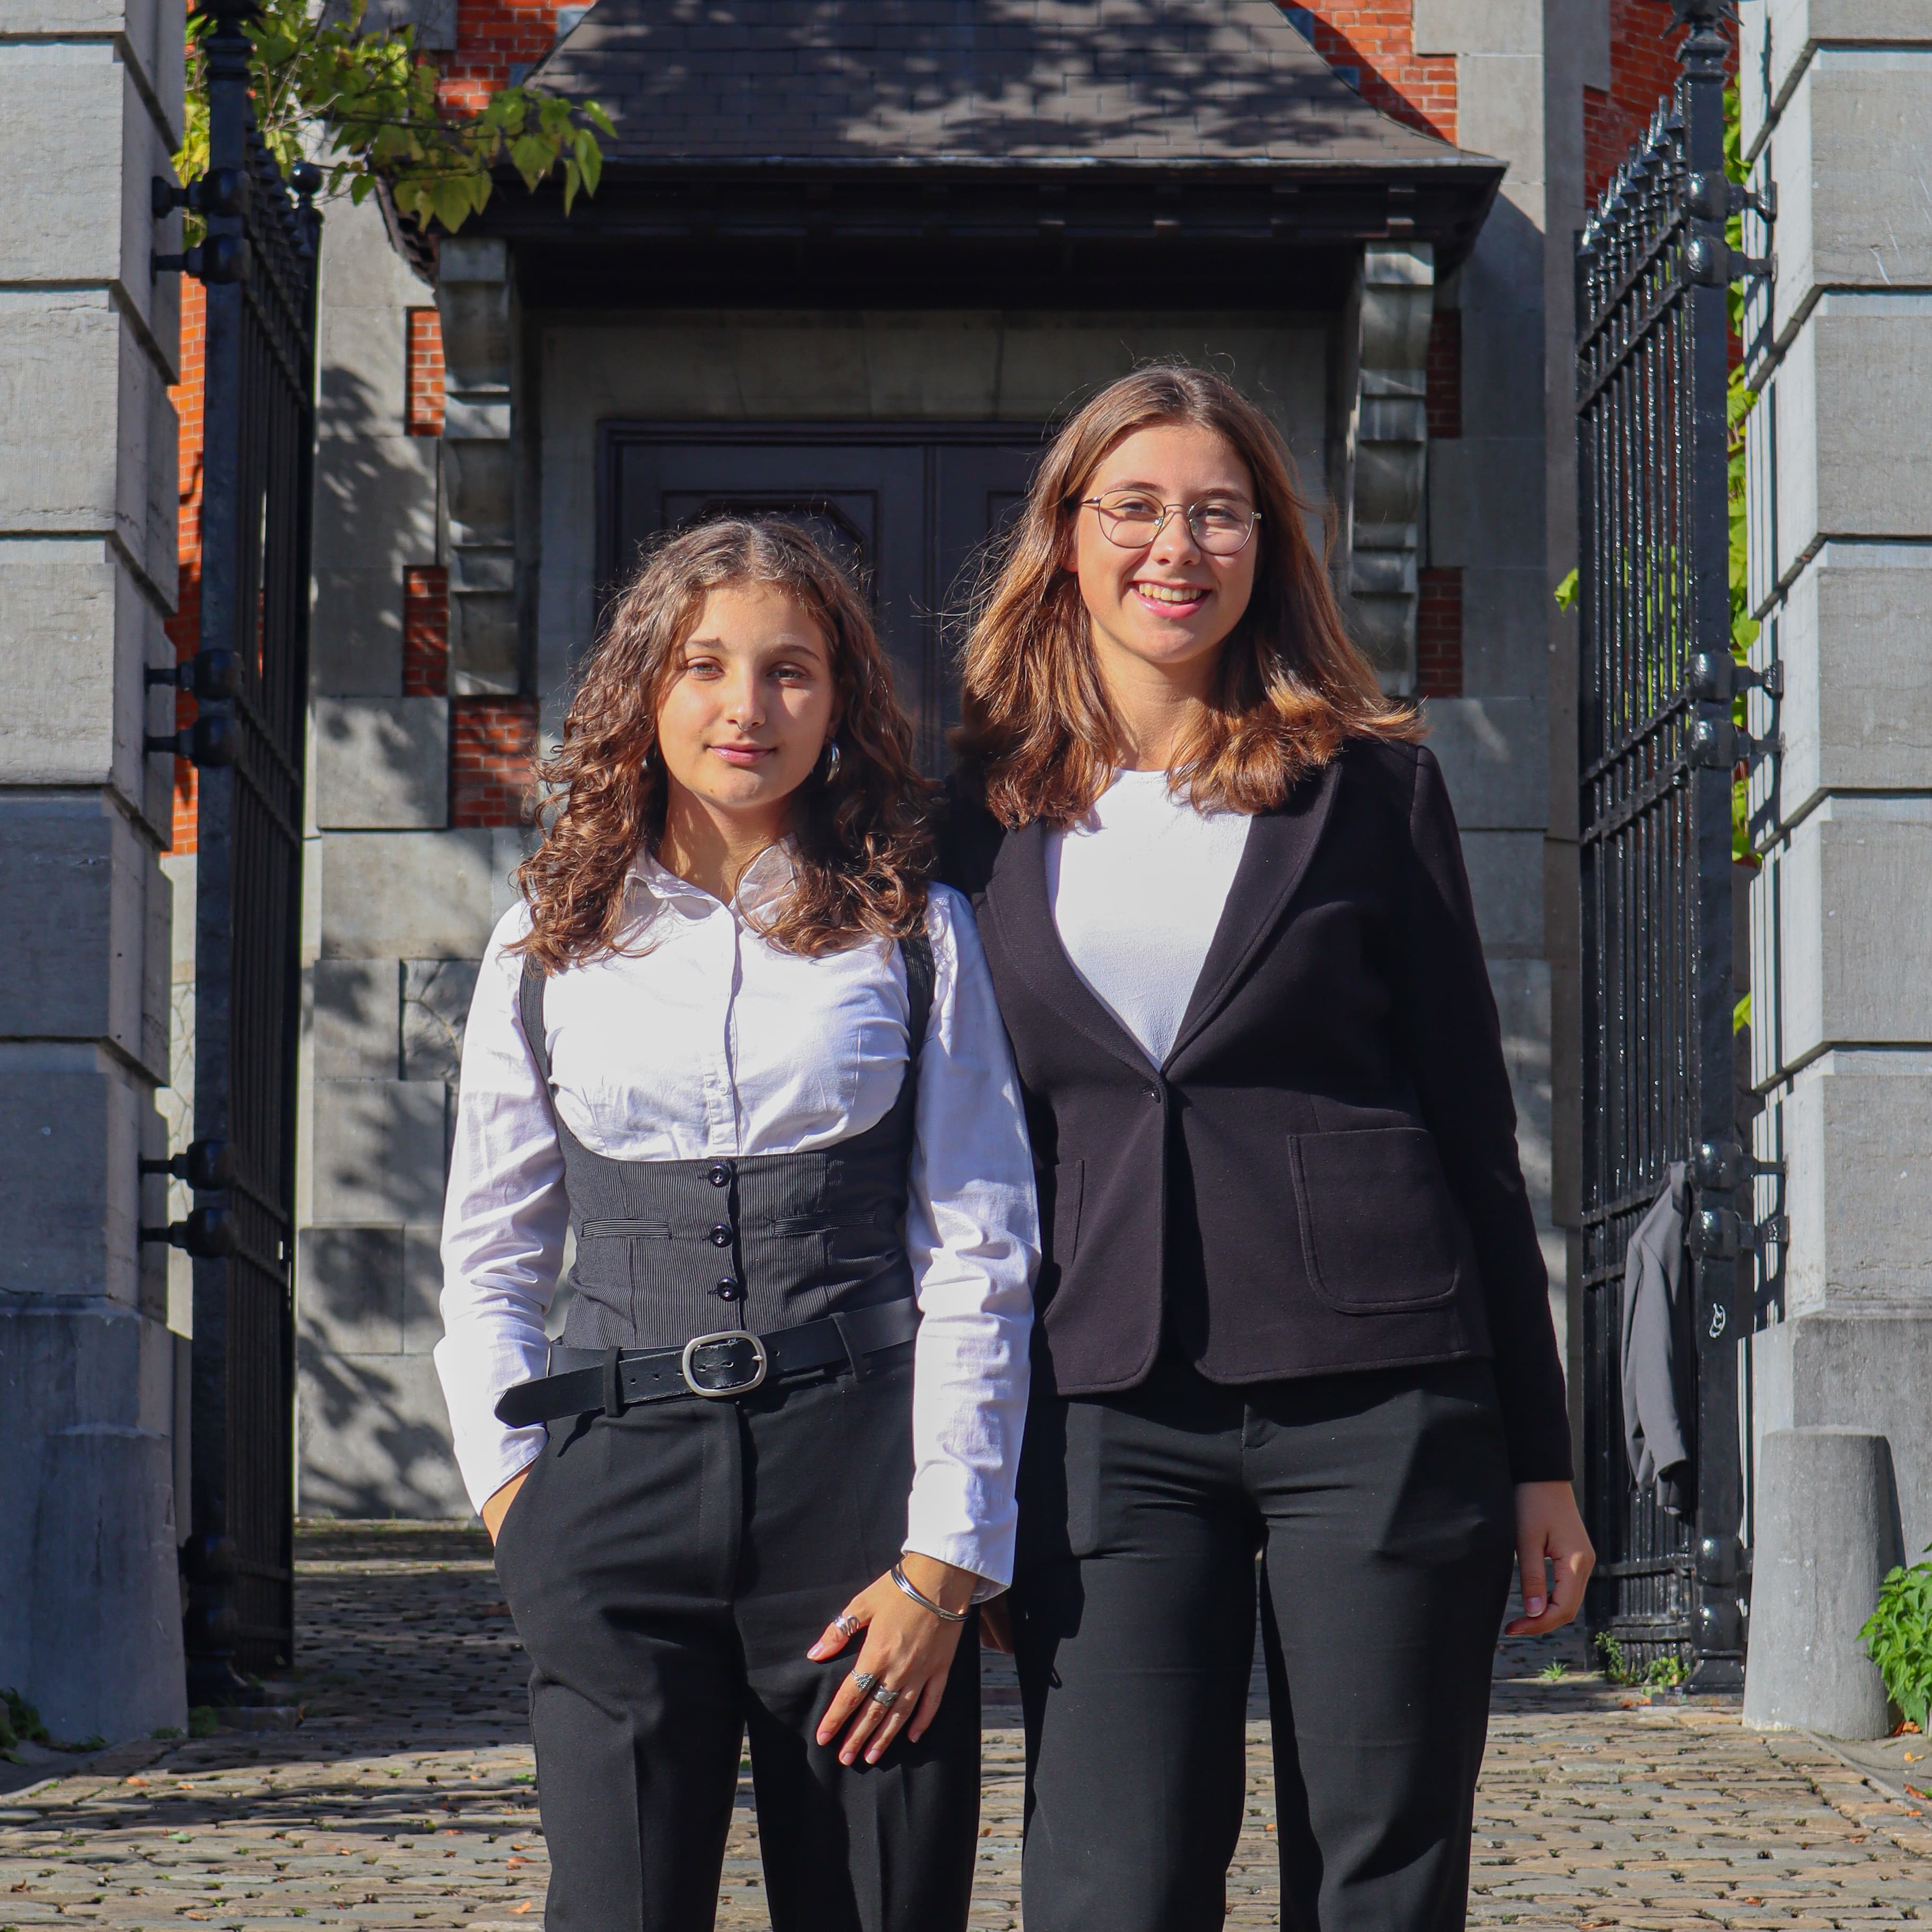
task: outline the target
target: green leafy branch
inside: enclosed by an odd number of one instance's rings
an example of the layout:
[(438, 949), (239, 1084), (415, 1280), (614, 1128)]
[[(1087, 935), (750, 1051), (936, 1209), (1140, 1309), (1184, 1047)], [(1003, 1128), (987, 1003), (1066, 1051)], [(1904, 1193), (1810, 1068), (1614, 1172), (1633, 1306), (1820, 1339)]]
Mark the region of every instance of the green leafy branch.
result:
[[(284, 174), (304, 158), (319, 163), (328, 194), (346, 192), (358, 205), (382, 182), (402, 213), (453, 232), (486, 206), (494, 190), (493, 167), (506, 156), (530, 190), (561, 167), (566, 214), (579, 193), (596, 194), (604, 160), (598, 136), (615, 134), (609, 114), (596, 102), (578, 104), (526, 86), (502, 88), (476, 112), (454, 111), (440, 99), (440, 70), (416, 46), (414, 27), (363, 32), (367, 0), (348, 0), (347, 17), (310, 16), (308, 0), (262, 0), (258, 12), (243, 25), (251, 45), (250, 77), (258, 126)], [(214, 23), (199, 14), (189, 21), (188, 103), (184, 142), (175, 164), (182, 180), (196, 179), (208, 166), (208, 93), (204, 44)]]
[(1889, 1700), (1922, 1733), (1932, 1730), (1932, 1562), (1922, 1562), (1909, 1568), (1894, 1567), (1884, 1578), (1876, 1609), (1858, 1634), (1870, 1658), (1881, 1672)]

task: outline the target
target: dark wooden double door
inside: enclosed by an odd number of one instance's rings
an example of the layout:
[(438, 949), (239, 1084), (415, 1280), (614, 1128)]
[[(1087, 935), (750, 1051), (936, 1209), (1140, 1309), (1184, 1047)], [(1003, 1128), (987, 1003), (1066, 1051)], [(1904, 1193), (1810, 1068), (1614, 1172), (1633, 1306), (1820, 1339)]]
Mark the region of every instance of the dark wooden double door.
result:
[(868, 590), (901, 698), (917, 726), (922, 764), (936, 774), (944, 758), (944, 734), (958, 719), (956, 657), (962, 614), (986, 540), (1017, 513), (1040, 444), (1037, 430), (1008, 426), (814, 426), (733, 428), (612, 422), (603, 425), (600, 488), (600, 578), (607, 588), (622, 580), (644, 542), (658, 532), (724, 512), (787, 515), (806, 524), (856, 572)]

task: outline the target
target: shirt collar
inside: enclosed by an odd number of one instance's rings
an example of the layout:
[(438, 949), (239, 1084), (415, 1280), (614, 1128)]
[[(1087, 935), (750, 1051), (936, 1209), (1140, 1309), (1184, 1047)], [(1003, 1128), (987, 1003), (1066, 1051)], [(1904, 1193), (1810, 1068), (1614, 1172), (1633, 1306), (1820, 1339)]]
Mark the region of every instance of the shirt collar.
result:
[[(646, 899), (682, 911), (688, 916), (700, 917), (720, 904), (712, 894), (665, 868), (647, 846), (640, 847), (626, 871), (626, 884)], [(798, 874), (795, 843), (788, 838), (764, 849), (742, 874), (730, 908), (741, 916), (766, 910), (790, 887)]]

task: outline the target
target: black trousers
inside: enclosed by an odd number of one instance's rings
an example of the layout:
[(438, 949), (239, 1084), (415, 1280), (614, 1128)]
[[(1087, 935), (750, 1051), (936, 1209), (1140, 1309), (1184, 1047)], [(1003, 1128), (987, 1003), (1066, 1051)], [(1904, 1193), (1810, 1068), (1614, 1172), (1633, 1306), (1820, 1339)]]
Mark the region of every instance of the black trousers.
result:
[(1245, 1714), (1258, 1601), (1273, 1724), (1284, 1927), (1311, 1932), (1450, 1932), (1464, 1925), (1474, 1788), (1484, 1744), (1492, 1659), (1514, 1554), (1514, 1498), (1489, 1364), (1478, 1362), (1228, 1389), (1169, 1362), (1127, 1396), (1034, 1404), (1022, 1463), (1020, 1569), (1014, 1592), (1015, 1635), (1028, 1742), (1023, 1915), (1029, 1932), (1219, 1932), (1244, 1808)]
[(554, 1932), (710, 1932), (747, 1732), (769, 1904), (775, 1932), (956, 1932), (966, 1924), (977, 1835), (980, 1741), (977, 1630), (968, 1627), (938, 1718), (917, 1744), (897, 1739), (880, 1766), (844, 1768), (812, 1733), (858, 1648), (825, 1664), (803, 1654), (854, 1592), (883, 1574), (899, 1554), (911, 1474), (910, 1360), (855, 1383), (849, 1376), (730, 1402), (667, 1404), (551, 1426), (550, 1444), (511, 1507), (497, 1548), (498, 1571), (532, 1666), (530, 1700), (540, 1805), (552, 1870), (545, 1923)]

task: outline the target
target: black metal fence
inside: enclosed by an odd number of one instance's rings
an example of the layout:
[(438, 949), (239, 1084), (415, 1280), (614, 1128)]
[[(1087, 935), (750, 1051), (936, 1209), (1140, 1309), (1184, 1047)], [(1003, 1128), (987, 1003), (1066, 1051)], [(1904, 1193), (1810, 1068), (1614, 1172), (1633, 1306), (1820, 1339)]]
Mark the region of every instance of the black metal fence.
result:
[[(1604, 194), (1581, 237), (1576, 256), (1581, 654), (1579, 698), (1583, 1006), (1583, 1345), (1586, 1516), (1599, 1556), (1586, 1615), (1639, 1668), (1676, 1657), (1700, 1689), (1741, 1684), (1744, 1654), (1738, 1343), (1752, 1324), (1738, 1261), (1754, 1232), (1736, 1211), (1750, 1166), (1741, 1148), (1734, 1082), (1732, 770), (1750, 748), (1732, 725), (1732, 700), (1749, 675), (1732, 660), (1728, 572), (1726, 289), (1749, 266), (1726, 245), (1725, 221), (1742, 202), (1724, 172), (1725, 41), (1718, 0), (1677, 0), (1692, 29), (1682, 49), (1682, 77)], [(1620, 1354), (1625, 1250), (1676, 1162), (1685, 1164), (1692, 1192), (1687, 1226), (1691, 1271), (1677, 1340), (1681, 1408), (1693, 1446), (1695, 1512), (1676, 1516), (1634, 1484), (1625, 1450)]]
[(158, 184), (158, 199), (186, 203), (204, 219), (206, 238), (177, 262), (207, 288), (200, 650), (182, 676), (200, 713), (179, 748), (199, 766), (194, 1144), (172, 1166), (198, 1194), (196, 1213), (170, 1232), (194, 1257), (191, 1510), (186, 1634), (191, 1702), (220, 1702), (249, 1695), (243, 1672), (271, 1672), (292, 1661), (294, 1352), (292, 1288), (300, 920), (319, 219), (310, 205), (316, 171), (298, 168), (292, 193), (256, 130), (248, 86), (247, 0), (204, 0), (211, 138), (208, 172), (186, 192)]

